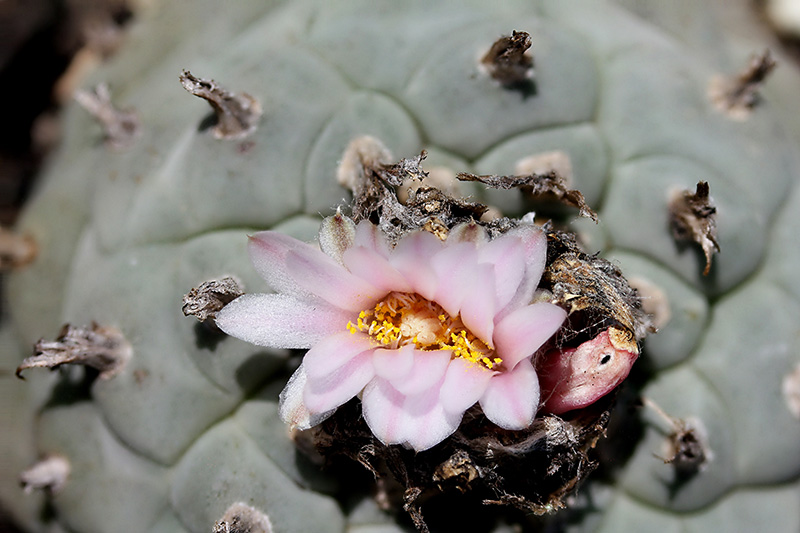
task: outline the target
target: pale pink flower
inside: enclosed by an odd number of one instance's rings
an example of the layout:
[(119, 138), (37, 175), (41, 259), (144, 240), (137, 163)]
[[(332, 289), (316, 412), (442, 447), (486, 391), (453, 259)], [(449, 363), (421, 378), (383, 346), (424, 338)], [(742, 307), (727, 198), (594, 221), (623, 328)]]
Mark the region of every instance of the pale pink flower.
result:
[(274, 231), (261, 232), (250, 238), (249, 250), (256, 269), (278, 293), (245, 295), (228, 304), (218, 315), (217, 324), (226, 333), (264, 347), (309, 349), (281, 395), (281, 417), (291, 425), (304, 430), (319, 423), (346, 402), (360, 394), (364, 417), (373, 434), (385, 444), (402, 444), (419, 451), (436, 445), (457, 430), (464, 412), (478, 402), (489, 421), (505, 429), (518, 430), (531, 425), (540, 402), (539, 382), (531, 358), (562, 324), (567, 312), (551, 303), (531, 303), (546, 261), (546, 238), (540, 228), (525, 223), (491, 241), (477, 224), (456, 226), (444, 242), (430, 232), (421, 231), (403, 236), (392, 249), (376, 226), (364, 220), (357, 225), (341, 214), (324, 220), (318, 248)]

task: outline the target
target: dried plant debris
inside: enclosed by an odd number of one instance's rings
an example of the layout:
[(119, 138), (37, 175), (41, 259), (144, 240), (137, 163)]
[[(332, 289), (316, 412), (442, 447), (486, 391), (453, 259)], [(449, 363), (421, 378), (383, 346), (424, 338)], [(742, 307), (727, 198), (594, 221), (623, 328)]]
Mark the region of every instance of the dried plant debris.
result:
[(447, 504), (437, 500), (437, 496), (455, 491), (467, 495), (488, 506), (508, 506), (536, 515), (548, 514), (564, 507), (565, 500), (598, 465), (589, 454), (605, 432), (614, 398), (612, 393), (588, 407), (560, 417), (551, 415), (539, 416), (529, 428), (521, 431), (509, 431), (498, 428), (486, 419), (477, 407), (468, 412), (456, 433), (439, 445), (427, 451), (418, 453), (399, 446), (386, 446), (375, 439), (361, 416), (359, 404), (354, 400), (339, 409), (335, 415), (313, 429), (318, 449), (330, 461), (342, 456), (362, 464), (380, 479), (391, 476), (404, 487), (401, 491), (383, 491), (382, 498), (395, 499), (388, 506), (405, 509), (419, 531), (429, 531), (423, 512), (448, 513)]
[(510, 36), (504, 36), (494, 42), (488, 51), (481, 59), (481, 63), (486, 69), (491, 77), (505, 87), (513, 89), (523, 89), (527, 92), (533, 90), (533, 59), (527, 51), (531, 48), (532, 41), (529, 33), (521, 31), (513, 31)]
[(262, 115), (262, 108), (260, 102), (252, 96), (246, 93), (232, 93), (222, 88), (213, 80), (197, 78), (188, 71), (184, 70), (179, 78), (182, 85), (188, 92), (207, 101), (214, 110), (216, 122), (212, 129), (215, 138), (234, 140), (243, 138), (254, 132)]
[(496, 189), (519, 189), (524, 195), (537, 200), (554, 200), (566, 205), (578, 208), (581, 216), (587, 217), (598, 223), (597, 214), (587, 205), (582, 193), (577, 190), (567, 188), (564, 180), (558, 172), (552, 170), (546, 173), (540, 174), (533, 173), (528, 175), (514, 176), (480, 175), (465, 173), (459, 173), (456, 178), (461, 181), (468, 181), (479, 182)]
[(666, 441), (663, 456), (656, 455), (666, 464), (670, 464), (675, 468), (677, 481), (685, 480), (705, 469), (708, 463), (714, 456), (708, 444), (708, 436), (704, 424), (699, 419), (692, 417), (685, 419), (675, 418), (666, 413), (659, 405), (649, 398), (644, 398), (643, 403), (655, 412), (669, 425), (671, 430)]
[(562, 179), (564, 188), (570, 188), (574, 180), (574, 174), (571, 159), (567, 152), (560, 150), (554, 150), (534, 154), (523, 158), (519, 160), (515, 163), (515, 175), (547, 174), (551, 172), (555, 172)]
[[(638, 353), (637, 342), (654, 330), (651, 319), (642, 309), (640, 296), (614, 264), (600, 257), (583, 252), (573, 234), (550, 229), (548, 233), (548, 257), (543, 279), (544, 285), (552, 294), (552, 301), (569, 309), (571, 328), (577, 336), (583, 337), (585, 333), (595, 333), (609, 327), (625, 332), (628, 337), (627, 342), (622, 342), (631, 352)], [(617, 338), (618, 343), (624, 339)]]
[(273, 533), (273, 527), (268, 515), (257, 509), (240, 502), (231, 505), (225, 512), (221, 520), (215, 523), (213, 533)]
[(711, 267), (713, 253), (721, 251), (717, 240), (716, 209), (709, 195), (709, 187), (708, 182), (697, 182), (696, 190), (693, 194), (689, 189), (673, 194), (669, 203), (670, 223), (674, 238), (679, 241), (693, 241), (700, 245), (707, 261), (702, 275), (708, 275)]
[(456, 178), (456, 173), (447, 167), (439, 166), (434, 166), (427, 171), (427, 175), (420, 180), (406, 181), (398, 190), (398, 198), (402, 203), (406, 204), (412, 191), (415, 191), (421, 188), (434, 188), (440, 190), (450, 196), (455, 197), (459, 197), (463, 196), (461, 192), (460, 183)]
[(80, 90), (75, 93), (75, 100), (91, 114), (102, 125), (106, 145), (112, 148), (122, 150), (132, 146), (141, 133), (141, 126), (137, 113), (132, 109), (118, 109), (112, 103), (108, 84), (99, 84), (91, 91)]
[(192, 289), (183, 298), (182, 313), (186, 316), (194, 316), (201, 322), (212, 325), (217, 313), (228, 303), (245, 293), (242, 282), (232, 275), (221, 278), (207, 281)]
[(20, 235), (6, 228), (0, 228), (0, 271), (16, 269), (24, 266), (33, 261), (37, 254), (38, 250), (35, 242), (30, 236), (24, 235)]
[(730, 117), (740, 121), (747, 118), (754, 107), (758, 105), (761, 100), (760, 89), (764, 82), (777, 65), (776, 61), (772, 57), (770, 52), (768, 48), (765, 51), (752, 57), (746, 69), (733, 78), (728, 78), (717, 76), (713, 78), (709, 87), (709, 97), (716, 108)]
[(64, 457), (53, 455), (44, 458), (22, 472), (19, 477), (20, 484), (27, 495), (36, 490), (44, 491), (51, 495), (59, 492), (65, 484), (69, 475), (71, 469), (69, 461)]
[(34, 347), (34, 355), (24, 359), (15, 372), (18, 377), (22, 378), (21, 372), (26, 369), (39, 367), (53, 369), (66, 364), (78, 364), (98, 370), (100, 379), (109, 379), (119, 373), (133, 353), (131, 346), (118, 329), (92, 323), (91, 327), (75, 327), (65, 324), (55, 341), (38, 341)]
[(420, 187), (416, 189), (408, 189), (408, 196), (403, 203), (397, 198), (398, 191), (406, 182), (421, 181), (428, 175), (420, 165), (427, 155), (424, 151), (417, 157), (401, 160), (397, 163), (389, 163), (391, 155), (379, 140), (371, 137), (359, 137), (350, 143), (343, 156), (337, 174), (340, 183), (348, 187), (353, 192), (352, 219), (356, 222), (367, 219), (376, 224), (391, 242), (395, 242), (405, 234), (426, 227), (442, 238), (446, 238), (449, 229), (461, 222), (468, 222), (479, 219), (486, 210), (486, 206), (451, 196), (435, 187)]
[(440, 490), (446, 490), (444, 487), (450, 486), (462, 493), (469, 491), (473, 482), (484, 475), (481, 468), (475, 464), (468, 453), (464, 450), (457, 450), (447, 459), (437, 466), (432, 476), (433, 481), (436, 482)]

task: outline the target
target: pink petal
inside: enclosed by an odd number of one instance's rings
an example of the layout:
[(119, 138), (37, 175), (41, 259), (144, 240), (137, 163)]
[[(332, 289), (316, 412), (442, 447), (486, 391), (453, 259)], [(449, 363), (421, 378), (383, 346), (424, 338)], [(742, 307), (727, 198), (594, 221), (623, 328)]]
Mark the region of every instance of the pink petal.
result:
[(459, 358), (452, 360), (447, 370), (440, 394), (440, 402), (445, 410), (452, 413), (462, 413), (477, 402), (483, 395), (492, 377), (496, 373), (480, 365)]
[(505, 429), (512, 430), (518, 430), (526, 428), (531, 424), (538, 408), (540, 392), (538, 378), (530, 360), (523, 360), (512, 371), (493, 376), (480, 402), (483, 411), (487, 418), (495, 424)]
[(298, 285), (307, 291), (318, 296), (336, 307), (353, 311), (358, 311), (372, 306), (377, 299), (385, 295), (383, 291), (352, 274), (325, 254), (318, 250), (301, 248), (287, 252), (286, 265), (291, 275)]
[(415, 396), (404, 396), (384, 380), (375, 378), (364, 390), (362, 400), (364, 418), (375, 436), (385, 444), (404, 444), (419, 452), (431, 448), (449, 436), (457, 429), (461, 419), (461, 414), (451, 414), (444, 411), (438, 401), (439, 392), (438, 387), (434, 387), (423, 393)]
[(489, 345), (493, 336), (494, 324), (496, 295), (493, 266), (486, 264), (476, 266), (475, 276), (470, 287), (462, 288), (467, 292), (461, 307), (461, 317), (464, 324), (471, 332)]
[(540, 227), (534, 225), (522, 224), (505, 234), (510, 237), (514, 236), (521, 239), (525, 253), (526, 277), (532, 280), (535, 288), (537, 286), (545, 267), (547, 249), (547, 237)]
[(546, 259), (547, 238), (542, 230), (538, 226), (523, 224), (510, 231), (504, 236), (521, 238), (524, 254), (525, 272), (516, 292), (508, 304), (497, 313), (497, 319), (501, 319), (511, 312), (530, 303), (543, 273)]
[(415, 349), (413, 345), (407, 345), (397, 349), (383, 349), (379, 348), (375, 350), (372, 359), (376, 375), (386, 379), (400, 379), (407, 375), (411, 370), (414, 364), (415, 354)]
[(414, 291), (429, 300), (433, 300), (437, 287), (437, 279), (430, 264), (431, 258), (444, 247), (441, 240), (427, 231), (418, 231), (402, 238), (395, 247), (390, 256), (390, 262), (406, 279)]
[(279, 397), (279, 414), (282, 420), (289, 425), (291, 429), (306, 430), (320, 423), (333, 414), (334, 410), (312, 415), (305, 405), (303, 397), (307, 379), (302, 363), (291, 377)]
[(314, 378), (308, 375), (303, 397), (304, 404), (311, 413), (324, 413), (336, 408), (358, 395), (367, 384), (374, 376), (374, 371), (372, 363), (372, 354), (369, 350), (359, 354), (343, 366), (334, 372), (326, 376)]
[(470, 243), (459, 243), (448, 246), (433, 257), (430, 262), (439, 284), (433, 299), (451, 316), (455, 316), (459, 314), (464, 300), (476, 282), (476, 275), (478, 254), (474, 245)]
[(406, 397), (403, 407), (403, 412), (398, 420), (399, 430), (402, 436), (402, 443), (417, 451), (424, 451), (438, 444), (456, 431), (461, 421), (463, 413), (450, 413), (444, 410), (439, 400), (440, 391), (438, 387), (434, 387), (418, 395)]
[(473, 221), (474, 222), (462, 223), (457, 225), (450, 230), (447, 239), (447, 243), (450, 244), (464, 242), (472, 243), (478, 246), (482, 245), (488, 241), (488, 236), (486, 231), (484, 228)]
[(384, 257), (388, 259), (390, 252), (390, 247), (383, 234), (377, 226), (366, 220), (363, 220), (357, 224), (354, 245), (364, 247), (372, 250)]
[(479, 262), (491, 264), (494, 269), (497, 296), (496, 309), (503, 309), (517, 293), (526, 271), (525, 258), (525, 246), (521, 239), (512, 235), (506, 234), (493, 240), (480, 248)]
[(319, 341), (306, 353), (303, 359), (303, 364), (310, 379), (322, 378), (334, 372), (345, 365), (357, 355), (368, 350), (373, 350), (377, 347), (375, 341), (360, 332), (354, 333), (343, 330)]
[(286, 257), (289, 251), (298, 249), (315, 250), (311, 245), (284, 234), (273, 231), (263, 231), (249, 237), (248, 250), (252, 262), (259, 275), (276, 291), (281, 293), (314, 298), (312, 294), (298, 285), (286, 266)]
[(526, 306), (515, 310), (500, 321), (495, 328), (494, 335), (494, 347), (499, 357), (503, 359), (503, 366), (507, 369), (513, 369), (520, 361), (533, 355), (560, 327), (567, 315), (566, 311), (560, 307), (553, 304), (543, 302)]
[(401, 442), (398, 422), (403, 415), (402, 411), (405, 397), (383, 379), (375, 378), (365, 387), (362, 396), (362, 409), (364, 418), (374, 435), (385, 444), (397, 444)]
[(370, 248), (359, 246), (354, 246), (346, 251), (343, 255), (343, 263), (351, 273), (383, 291), (387, 294), (393, 291), (408, 292), (412, 289), (406, 280), (390, 263), (387, 258)]
[(391, 376), (387, 378), (391, 385), (400, 393), (406, 395), (414, 395), (419, 394), (429, 389), (443, 378), (450, 362), (452, 352), (444, 350), (430, 351), (415, 350), (413, 366), (406, 376), (400, 377)]
[(332, 258), (338, 263), (342, 264), (342, 255), (346, 250), (352, 246), (355, 239), (356, 227), (354, 222), (349, 218), (337, 211), (336, 215), (326, 217), (322, 222), (318, 236), (320, 249), (327, 255)]
[(345, 328), (351, 314), (331, 306), (323, 302), (313, 302), (301, 301), (283, 294), (245, 294), (226, 305), (217, 315), (215, 322), (220, 329), (229, 335), (257, 345), (275, 348), (308, 348), (327, 336), (340, 332)]

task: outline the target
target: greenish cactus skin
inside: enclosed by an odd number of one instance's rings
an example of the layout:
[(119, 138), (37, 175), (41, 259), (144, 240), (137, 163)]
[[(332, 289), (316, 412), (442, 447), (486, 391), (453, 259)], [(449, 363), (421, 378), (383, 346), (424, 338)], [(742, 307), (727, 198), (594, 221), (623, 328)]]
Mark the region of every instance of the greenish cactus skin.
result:
[[(677, 484), (675, 467), (660, 460), (673, 427), (652, 409), (638, 410), (644, 428), (630, 456), (584, 486), (572, 507), (550, 519), (570, 531), (800, 531), (800, 420), (790, 407), (800, 362), (800, 246), (800, 222), (798, 76), (784, 63), (763, 88), (764, 101), (746, 120), (736, 121), (715, 109), (706, 92), (714, 74), (733, 74), (765, 43), (742, 27), (725, 30), (714, 7), (682, 5), (702, 20), (682, 27), (683, 13), (653, 2), (541, 1), (463, 2), (241, 2), (231, 5), (205, 1), (157, 3), (142, 10), (121, 51), (85, 84), (109, 83), (115, 103), (136, 109), (143, 132), (124, 151), (104, 148), (99, 126), (75, 104), (64, 111), (64, 142), (52, 159), (18, 227), (35, 238), (41, 251), (34, 264), (7, 277), (8, 316), (0, 333), (3, 360), (0, 498), (19, 523), (31, 531), (106, 532), (110, 531), (209, 532), (231, 504), (241, 501), (264, 512), (279, 532), (388, 532), (402, 529), (367, 501), (342, 507), (344, 489), (297, 451), (277, 413), (277, 397), (286, 377), (287, 351), (259, 349), (233, 338), (204, 342), (195, 322), (180, 314), (181, 296), (204, 280), (232, 273), (255, 293), (266, 289), (247, 259), (245, 234), (269, 228), (313, 241), (321, 218), (349, 197), (335, 179), (336, 166), (350, 139), (364, 134), (380, 138), (398, 159), (428, 150), (427, 167), (444, 166), (456, 172), (511, 174), (518, 159), (553, 150), (566, 152), (573, 168), (573, 183), (600, 217), (599, 226), (583, 219), (572, 223), (591, 251), (601, 250), (627, 274), (656, 287), (671, 319), (644, 344), (641, 394), (675, 418), (700, 421), (710, 458), (700, 472)], [(63, 323), (88, 324), (94, 321), (120, 329), (133, 348), (133, 357), (116, 377), (94, 381), (84, 397), (81, 370), (57, 374), (29, 369), (20, 383), (12, 373), (37, 338), (54, 336)], [(243, 140), (217, 140), (203, 125), (210, 108), (183, 90), (176, 78), (183, 68), (258, 98), (265, 112), (255, 132)], [(707, 277), (699, 250), (676, 245), (668, 226), (670, 191), (694, 188), (697, 181), (708, 181), (716, 207), (720, 250)], [(519, 29), (532, 34), (536, 93), (527, 97), (502, 87), (480, 70), (479, 59), (496, 38)], [(16, 475), (43, 455), (65, 456), (72, 466), (68, 480), (44, 510), (44, 494), (22, 495)], [(462, 186), (462, 190), (515, 217), (530, 209), (519, 193)], [(630, 436), (613, 431), (602, 447), (611, 452)]]

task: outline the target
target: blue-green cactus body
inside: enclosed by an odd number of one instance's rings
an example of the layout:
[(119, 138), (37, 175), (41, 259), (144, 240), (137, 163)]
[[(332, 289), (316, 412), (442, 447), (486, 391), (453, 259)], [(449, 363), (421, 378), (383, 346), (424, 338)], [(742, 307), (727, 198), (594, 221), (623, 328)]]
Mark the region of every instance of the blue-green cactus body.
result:
[[(335, 181), (337, 164), (350, 140), (363, 134), (379, 138), (398, 159), (429, 150), (425, 167), (444, 166), (455, 172), (510, 174), (519, 159), (556, 149), (568, 154), (573, 170), (572, 183), (600, 215), (599, 226), (583, 220), (573, 225), (592, 251), (601, 250), (631, 278), (641, 278), (661, 290), (671, 318), (645, 345), (644, 360), (653, 373), (642, 393), (675, 418), (700, 420), (713, 456), (698, 474), (671, 492), (673, 467), (658, 460), (670, 429), (663, 419), (646, 410), (644, 435), (627, 463), (616, 465), (614, 485), (587, 484), (598, 509), (567, 521), (575, 531), (754, 531), (796, 531), (800, 526), (800, 422), (788, 406), (783, 381), (800, 364), (799, 195), (798, 127), (790, 103), (775, 98), (796, 80), (787, 77), (745, 121), (734, 121), (710, 103), (707, 87), (714, 74), (732, 74), (726, 51), (703, 49), (697, 39), (680, 39), (617, 6), (595, 1), (507, 1), (501, 2), (322, 2), (264, 3), (166, 2), (143, 9), (121, 52), (86, 83), (109, 82), (116, 103), (137, 109), (143, 132), (131, 149), (115, 152), (102, 146), (100, 129), (83, 110), (72, 106), (64, 113), (64, 139), (19, 225), (39, 242), (40, 255), (32, 266), (8, 277), (10, 317), (3, 333), (5, 367), (13, 370), (36, 338), (54, 336), (62, 323), (85, 324), (95, 321), (119, 328), (133, 347), (133, 357), (117, 377), (92, 383), (90, 396), (64, 403), (65, 379), (28, 370), (25, 385), (3, 375), (4, 404), (18, 406), (1, 443), (14, 464), (4, 465), (2, 498), (24, 526), (41, 531), (38, 496), (22, 496), (12, 475), (44, 453), (67, 456), (73, 468), (64, 489), (53, 497), (54, 520), (66, 531), (209, 531), (231, 504), (240, 501), (266, 512), (278, 532), (397, 531), (390, 518), (373, 511), (355, 512), (336, 503), (342, 491), (297, 452), (275, 410), (289, 352), (256, 348), (231, 337), (208, 343), (180, 312), (181, 296), (204, 280), (234, 273), (254, 293), (267, 290), (247, 259), (245, 234), (270, 227), (312, 241), (322, 216), (347, 201), (349, 193)], [(217, 140), (203, 126), (209, 106), (185, 92), (176, 79), (183, 68), (258, 98), (265, 112), (256, 132), (242, 141)], [(703, 277), (704, 257), (690, 246), (679, 247), (670, 233), (668, 203), (672, 192), (693, 188), (698, 181), (708, 181), (716, 207), (720, 248), (709, 276)], [(504, 89), (484, 72), (478, 61), (496, 38), (519, 29), (532, 34), (536, 95)], [(462, 190), (514, 217), (532, 208), (518, 193), (462, 186)]]

